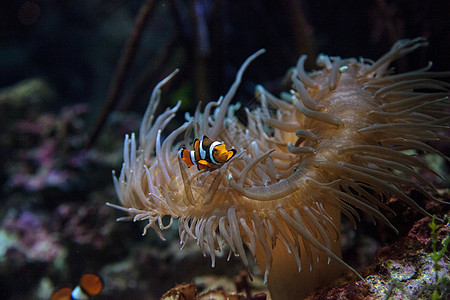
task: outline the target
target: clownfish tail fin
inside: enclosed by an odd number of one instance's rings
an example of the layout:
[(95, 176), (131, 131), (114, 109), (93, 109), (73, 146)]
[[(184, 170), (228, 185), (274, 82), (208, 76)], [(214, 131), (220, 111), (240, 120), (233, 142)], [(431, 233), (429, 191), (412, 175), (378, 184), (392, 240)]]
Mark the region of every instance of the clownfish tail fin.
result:
[(191, 154), (189, 150), (188, 150), (183, 146), (182, 146), (179, 151), (180, 158), (181, 158), (183, 162), (188, 166), (186, 167), (190, 167), (194, 165), (193, 161), (192, 163)]

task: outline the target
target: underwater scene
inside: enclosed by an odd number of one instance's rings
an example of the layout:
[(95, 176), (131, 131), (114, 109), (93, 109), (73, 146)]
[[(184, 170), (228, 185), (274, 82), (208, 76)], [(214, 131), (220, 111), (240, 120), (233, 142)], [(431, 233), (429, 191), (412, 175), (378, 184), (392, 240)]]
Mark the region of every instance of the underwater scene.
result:
[(9, 300), (130, 299), (196, 300), (205, 299), (256, 300), (277, 299), (450, 299), (450, 1), (372, 0), (364, 2), (319, 0), (247, 1), (80, 0), (76, 1), (7, 0), (0, 12), (0, 154), (4, 165), (0, 170), (0, 298)]

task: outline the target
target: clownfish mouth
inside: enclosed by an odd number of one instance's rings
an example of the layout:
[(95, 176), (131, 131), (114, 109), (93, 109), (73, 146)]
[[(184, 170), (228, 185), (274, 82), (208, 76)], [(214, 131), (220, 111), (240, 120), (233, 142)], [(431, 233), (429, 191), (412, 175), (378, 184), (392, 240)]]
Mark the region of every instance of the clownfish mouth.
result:
[(181, 160), (185, 163), (188, 168), (194, 165), (197, 165), (198, 170), (203, 170), (214, 171), (222, 166), (233, 157), (236, 153), (235, 149), (228, 150), (223, 142), (215, 141), (211, 139), (204, 135), (202, 140), (195, 138), (193, 146), (194, 150), (188, 151), (184, 146), (180, 148), (179, 153)]

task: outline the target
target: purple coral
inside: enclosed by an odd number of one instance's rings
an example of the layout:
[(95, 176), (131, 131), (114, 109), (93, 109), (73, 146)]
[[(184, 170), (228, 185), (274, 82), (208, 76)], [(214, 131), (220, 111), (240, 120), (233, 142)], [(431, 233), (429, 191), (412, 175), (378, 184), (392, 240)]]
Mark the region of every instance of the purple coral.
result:
[(80, 206), (73, 204), (62, 204), (57, 207), (53, 220), (54, 220), (54, 229), (62, 235), (62, 237), (67, 239), (74, 243), (81, 245), (89, 245), (96, 249), (102, 249), (107, 243), (115, 224), (112, 222), (104, 222), (109, 215), (109, 209), (104, 205), (99, 206), (89, 205)]
[(21, 137), (16, 142), (14, 154), (8, 165), (10, 174), (9, 187), (22, 188), (31, 191), (41, 190), (47, 187), (58, 187), (64, 189), (67, 185), (70, 179), (75, 175), (73, 169), (79, 168), (86, 162), (87, 156), (83, 149), (84, 133), (84, 122), (83, 117), (88, 109), (87, 104), (79, 104), (68, 107), (64, 107), (58, 114), (47, 113), (38, 117), (30, 115), (21, 120), (18, 120), (15, 125), (17, 136)]
[[(22, 255), (13, 255), (17, 258), (20, 257), (29, 262), (39, 262), (52, 263), (58, 256), (62, 254), (62, 248), (57, 239), (45, 225), (41, 217), (38, 215), (28, 211), (24, 211), (20, 215), (12, 217), (6, 217), (2, 224), (2, 229), (8, 233), (13, 234), (16, 238), (16, 243), (12, 243), (6, 250), (6, 254), (19, 252)], [(20, 265), (25, 262), (16, 262)]]

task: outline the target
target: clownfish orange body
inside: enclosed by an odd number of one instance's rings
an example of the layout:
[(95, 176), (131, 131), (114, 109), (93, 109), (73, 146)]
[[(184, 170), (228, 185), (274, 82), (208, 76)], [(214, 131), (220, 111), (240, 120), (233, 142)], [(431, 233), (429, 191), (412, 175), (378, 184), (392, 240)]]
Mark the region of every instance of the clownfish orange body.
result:
[(219, 168), (226, 162), (232, 158), (236, 153), (236, 149), (227, 150), (225, 145), (223, 142), (215, 141), (211, 139), (204, 135), (202, 140), (196, 139), (194, 141), (193, 150), (190, 151), (183, 147), (180, 148), (179, 153), (180, 157), (187, 166), (190, 167), (196, 165), (199, 170), (206, 169), (210, 171), (213, 171)]
[(101, 278), (97, 275), (93, 273), (86, 273), (81, 277), (79, 285), (74, 288), (74, 289), (67, 287), (62, 288), (54, 292), (51, 296), (50, 300), (86, 300), (93, 296), (99, 294), (103, 288), (103, 282)]

